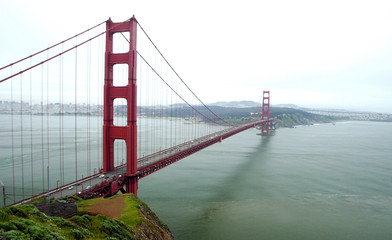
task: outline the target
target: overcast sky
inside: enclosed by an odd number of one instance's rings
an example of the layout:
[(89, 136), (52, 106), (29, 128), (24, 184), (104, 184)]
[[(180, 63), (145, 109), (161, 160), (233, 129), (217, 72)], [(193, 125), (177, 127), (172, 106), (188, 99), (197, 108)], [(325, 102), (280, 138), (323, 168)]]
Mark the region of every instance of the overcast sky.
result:
[(134, 15), (179, 74), (204, 102), (243, 100), (259, 101), (263, 90), (271, 90), (271, 104), (288, 103), (308, 107), (338, 108), (392, 113), (392, 0), (349, 1), (345, 0), (333, 1), (251, 1), (247, 0), (235, 1), (215, 1), (211, 0), (185, 1), (145, 1), (120, 0), (104, 1), (70, 0), (66, 1), (46, 0), (0, 0), (0, 67), (52, 45), (111, 17), (114, 22), (123, 21)]

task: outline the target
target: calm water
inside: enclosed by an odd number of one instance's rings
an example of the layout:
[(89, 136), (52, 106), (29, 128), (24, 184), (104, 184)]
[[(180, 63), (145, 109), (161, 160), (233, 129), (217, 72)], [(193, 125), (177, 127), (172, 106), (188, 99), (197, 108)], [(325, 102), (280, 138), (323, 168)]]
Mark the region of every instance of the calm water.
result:
[[(49, 183), (51, 189), (77, 180), (95, 173), (102, 168), (102, 117), (78, 115), (76, 121), (74, 116), (34, 115), (15, 115), (0, 114), (0, 207), (4, 207), (4, 198), (2, 187), (4, 183), (6, 195), (6, 205), (43, 192), (47, 191), (47, 178), (49, 166)], [(143, 117), (138, 119), (138, 158), (142, 157), (185, 142), (223, 129), (222, 126), (215, 126), (204, 123), (198, 123), (174, 118), (149, 118)], [(116, 140), (114, 144), (114, 164), (117, 166), (126, 162), (126, 142)], [(121, 126), (126, 124), (125, 117), (120, 116), (113, 119)]]
[(140, 181), (139, 186), (139, 197), (146, 202), (171, 229), (176, 239), (392, 239), (392, 123), (354, 122), (342, 122), (335, 125), (330, 124), (309, 126), (292, 129), (279, 129), (274, 137), (263, 137), (256, 135), (256, 129), (246, 131), (189, 157)]

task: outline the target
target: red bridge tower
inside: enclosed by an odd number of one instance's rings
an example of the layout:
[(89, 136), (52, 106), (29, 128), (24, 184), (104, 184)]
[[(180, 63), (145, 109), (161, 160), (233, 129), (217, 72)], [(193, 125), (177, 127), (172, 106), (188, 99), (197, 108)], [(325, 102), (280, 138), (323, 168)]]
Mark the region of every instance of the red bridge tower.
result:
[[(137, 93), (136, 76), (137, 54), (136, 48), (137, 26), (137, 22), (134, 16), (128, 21), (120, 23), (113, 23), (110, 18), (106, 23), (106, 41), (105, 64), (104, 106), (103, 142), (103, 171), (106, 172), (114, 170), (114, 142), (117, 138), (125, 140), (127, 150), (126, 155), (127, 159), (126, 184), (126, 192), (137, 194), (138, 185), (137, 168), (137, 127), (136, 123), (137, 119), (136, 115), (137, 111)], [(127, 102), (127, 126), (115, 126), (113, 123), (113, 103), (115, 98), (124, 98)], [(113, 53), (113, 34), (120, 32), (130, 32), (130, 39), (129, 52), (125, 53)], [(128, 64), (128, 85), (124, 86), (113, 86), (113, 66), (116, 64)]]
[(269, 119), (270, 121), (270, 100), (269, 102), (270, 96), (270, 91), (263, 91), (263, 95), (262, 112), (262, 119), (265, 120), (269, 120), (263, 124), (262, 123), (261, 131), (261, 135), (269, 135), (270, 124)]

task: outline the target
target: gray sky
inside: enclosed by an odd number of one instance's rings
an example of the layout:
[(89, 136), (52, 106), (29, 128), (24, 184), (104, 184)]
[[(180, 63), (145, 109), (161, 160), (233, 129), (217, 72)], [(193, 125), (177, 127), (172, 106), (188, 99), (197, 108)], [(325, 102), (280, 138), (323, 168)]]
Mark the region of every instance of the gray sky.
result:
[(1, 27), (0, 50), (0, 67), (54, 44), (111, 17), (113, 21), (124, 21), (134, 14), (140, 23), (176, 70), (192, 89), (206, 103), (218, 101), (247, 100), (259, 101), (263, 90), (271, 90), (271, 104), (289, 103), (307, 107), (338, 108), (392, 113), (392, 1), (350, 1), (346, 0), (330, 1), (214, 1), (210, 0), (186, 1), (138, 1), (126, 0), (100, 1), (10, 0), (1, 0), (0, 5), (0, 23)]

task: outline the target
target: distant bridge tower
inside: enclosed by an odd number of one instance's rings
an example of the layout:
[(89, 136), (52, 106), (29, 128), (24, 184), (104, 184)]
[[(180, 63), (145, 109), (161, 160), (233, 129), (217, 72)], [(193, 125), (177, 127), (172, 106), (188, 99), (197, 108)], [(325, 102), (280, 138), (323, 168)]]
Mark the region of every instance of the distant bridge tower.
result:
[[(136, 123), (137, 119), (137, 92), (136, 77), (137, 55), (136, 48), (137, 26), (137, 22), (134, 16), (128, 21), (120, 23), (113, 23), (110, 18), (106, 23), (106, 41), (105, 64), (104, 106), (103, 142), (103, 171), (106, 172), (114, 170), (114, 142), (117, 138), (125, 140), (126, 146), (127, 167), (126, 176), (126, 192), (137, 194), (138, 184), (138, 179), (136, 175), (137, 171), (137, 127)], [(113, 103), (115, 98), (124, 98), (127, 102), (127, 126), (115, 126), (113, 123)], [(123, 53), (113, 53), (113, 34), (120, 32), (130, 32), (130, 42), (129, 52)], [(128, 85), (124, 86), (113, 86), (113, 66), (116, 64), (128, 64)]]
[(270, 91), (263, 91), (263, 95), (262, 112), (262, 119), (264, 120), (268, 120), (266, 123), (262, 124), (261, 131), (261, 135), (269, 135), (269, 131), (270, 127), (269, 128), (270, 122), (269, 123), (270, 117)]

